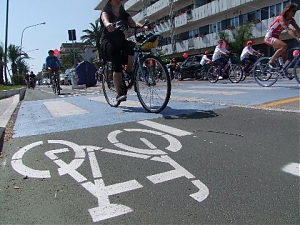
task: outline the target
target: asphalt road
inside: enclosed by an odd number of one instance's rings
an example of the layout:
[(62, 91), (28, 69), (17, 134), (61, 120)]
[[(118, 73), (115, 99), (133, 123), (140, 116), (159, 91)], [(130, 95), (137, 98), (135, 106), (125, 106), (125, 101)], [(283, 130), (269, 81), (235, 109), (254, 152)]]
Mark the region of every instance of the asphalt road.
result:
[(57, 98), (47, 92), (47, 88), (27, 92), (19, 110), (14, 127), (14, 137), (4, 144), (4, 157), (1, 163), (0, 203), (0, 212), (1, 224), (182, 224), (299, 224), (299, 99), (299, 86), (293, 82), (283, 82), (272, 88), (261, 88), (251, 81), (233, 86), (225, 81), (213, 85), (197, 81), (187, 82), (174, 83), (171, 102), (162, 114), (146, 114), (139, 105), (135, 104), (136, 96), (129, 96), (129, 101), (118, 108), (110, 108), (103, 100), (98, 88), (91, 89), (84, 93), (68, 91), (67, 86), (63, 92), (68, 93)]

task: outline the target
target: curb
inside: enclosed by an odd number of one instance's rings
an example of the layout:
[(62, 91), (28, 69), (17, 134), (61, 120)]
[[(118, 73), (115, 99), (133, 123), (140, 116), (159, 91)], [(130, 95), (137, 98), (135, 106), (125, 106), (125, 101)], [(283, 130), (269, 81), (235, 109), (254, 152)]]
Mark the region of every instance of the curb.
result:
[(23, 100), (25, 95), (26, 90), (25, 86), (24, 88), (14, 89), (10, 90), (6, 90), (0, 91), (0, 100), (6, 98), (19, 94), (19, 101)]

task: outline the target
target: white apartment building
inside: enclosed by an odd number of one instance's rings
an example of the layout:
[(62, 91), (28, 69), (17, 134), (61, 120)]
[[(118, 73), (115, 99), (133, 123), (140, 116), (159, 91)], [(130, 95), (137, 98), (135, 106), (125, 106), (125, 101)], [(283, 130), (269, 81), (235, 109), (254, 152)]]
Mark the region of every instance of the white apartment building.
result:
[[(249, 21), (253, 23), (252, 33), (254, 37), (255, 44), (254, 48), (259, 49), (264, 53), (270, 55), (270, 48), (263, 44), (263, 38), (269, 26), (281, 11), (285, 5), (292, 2), (298, 4), (298, 10), (295, 17), (296, 22), (300, 25), (300, 0), (207, 0), (123, 0), (125, 10), (131, 14), (134, 20), (142, 22), (146, 19), (150, 20), (151, 24), (155, 27), (154, 30), (162, 35), (163, 39), (160, 45), (161, 50), (167, 58), (183, 56), (184, 51), (191, 55), (206, 51), (213, 51), (219, 38), (219, 31), (225, 31), (232, 37), (232, 33), (236, 32), (236, 28), (248, 22)], [(282, 39), (287, 41), (290, 45), (295, 44), (290, 36), (286, 34), (282, 34)], [(99, 4), (95, 7), (95, 10), (101, 10), (107, 2), (107, 0), (100, 0)]]

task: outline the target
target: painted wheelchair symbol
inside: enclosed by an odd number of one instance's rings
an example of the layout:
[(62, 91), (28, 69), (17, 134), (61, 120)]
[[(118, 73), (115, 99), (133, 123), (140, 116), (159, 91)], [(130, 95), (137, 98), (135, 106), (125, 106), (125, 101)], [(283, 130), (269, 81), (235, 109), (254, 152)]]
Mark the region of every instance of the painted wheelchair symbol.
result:
[[(112, 154), (116, 154), (124, 156), (150, 160), (170, 165), (173, 169), (169, 171), (145, 177), (155, 184), (166, 182), (177, 178), (184, 177), (190, 180), (193, 185), (199, 190), (195, 193), (189, 195), (198, 202), (201, 202), (207, 198), (209, 194), (209, 188), (204, 184), (193, 175), (168, 156), (164, 150), (159, 149), (146, 138), (139, 138), (148, 148), (138, 148), (127, 145), (118, 141), (118, 135), (124, 134), (126, 135), (137, 132), (140, 134), (147, 134), (156, 135), (166, 139), (169, 145), (164, 149), (173, 152), (178, 152), (182, 147), (181, 143), (177, 139), (170, 135), (161, 132), (145, 129), (125, 129), (123, 130), (116, 130), (108, 134), (108, 141), (120, 149), (112, 149), (93, 146), (80, 146), (71, 142), (63, 140), (48, 140), (48, 144), (59, 144), (67, 147), (47, 151), (44, 154), (58, 166), (58, 173), (60, 176), (69, 175), (91, 194), (97, 198), (98, 202), (98, 206), (93, 208), (88, 209), (93, 221), (96, 222), (108, 219), (129, 213), (133, 211), (130, 207), (120, 204), (114, 204), (110, 202), (109, 197), (110, 196), (138, 189), (144, 187), (136, 180), (131, 180), (106, 186), (94, 151), (100, 151)], [(22, 148), (13, 155), (11, 164), (15, 171), (25, 176), (33, 178), (51, 178), (51, 174), (49, 170), (36, 170), (24, 165), (22, 158), (27, 152), (36, 147), (45, 144), (41, 141), (27, 145)], [(93, 177), (93, 182), (89, 180), (77, 171), (86, 159), (86, 155), (89, 160)], [(74, 152), (74, 158), (71, 162), (67, 163), (58, 157), (59, 154), (69, 152), (71, 148)]]

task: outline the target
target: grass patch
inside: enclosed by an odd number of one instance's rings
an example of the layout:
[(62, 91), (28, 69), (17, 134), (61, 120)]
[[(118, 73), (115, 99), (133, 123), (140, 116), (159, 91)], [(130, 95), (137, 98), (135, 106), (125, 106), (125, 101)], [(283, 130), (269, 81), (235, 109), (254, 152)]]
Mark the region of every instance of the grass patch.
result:
[(0, 86), (0, 91), (5, 90), (18, 89), (24, 87), (23, 85), (17, 85), (15, 86), (9, 85), (7, 86)]

